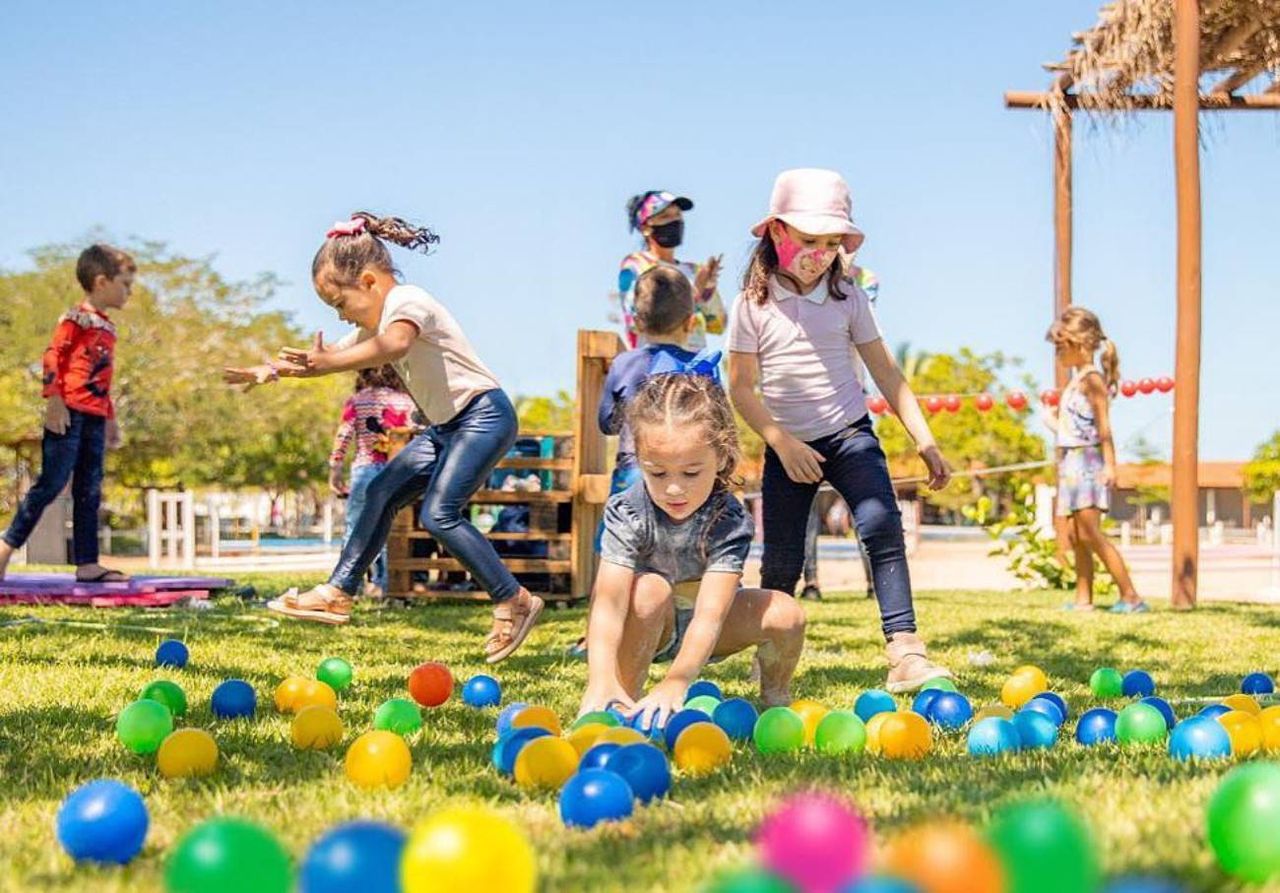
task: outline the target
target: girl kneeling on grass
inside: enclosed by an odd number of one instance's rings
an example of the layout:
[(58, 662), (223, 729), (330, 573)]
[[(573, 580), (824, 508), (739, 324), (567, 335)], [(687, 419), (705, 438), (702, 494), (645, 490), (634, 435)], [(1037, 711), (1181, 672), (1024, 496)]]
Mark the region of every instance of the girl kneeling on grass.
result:
[[(741, 588), (741, 577), (754, 532), (750, 517), (728, 488), (740, 454), (734, 418), (725, 393), (713, 377), (679, 372), (651, 376), (628, 404), (627, 414), (643, 479), (608, 500), (601, 557), (587, 629), (588, 686), (580, 707), (583, 713), (616, 705), (632, 715), (640, 714), (643, 727), (660, 726), (683, 705), (687, 689), (707, 664), (756, 645), (761, 669), (761, 697), (766, 707), (791, 703), (789, 686), (803, 647), (805, 619), (796, 601), (780, 592)], [(644, 688), (652, 662), (672, 662), (663, 679), (645, 695)]]

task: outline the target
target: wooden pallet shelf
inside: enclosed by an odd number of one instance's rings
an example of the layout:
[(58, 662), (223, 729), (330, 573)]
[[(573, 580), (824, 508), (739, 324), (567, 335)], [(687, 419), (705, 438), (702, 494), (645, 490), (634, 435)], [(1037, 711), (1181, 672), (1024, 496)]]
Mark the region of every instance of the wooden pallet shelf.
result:
[[(572, 569), (572, 562), (566, 559), (523, 558), (504, 557), (503, 564), (513, 573), (532, 573), (569, 574)], [(465, 567), (456, 559), (448, 558), (415, 559), (411, 558), (401, 561), (400, 566), (403, 570), (438, 571), (465, 571)]]

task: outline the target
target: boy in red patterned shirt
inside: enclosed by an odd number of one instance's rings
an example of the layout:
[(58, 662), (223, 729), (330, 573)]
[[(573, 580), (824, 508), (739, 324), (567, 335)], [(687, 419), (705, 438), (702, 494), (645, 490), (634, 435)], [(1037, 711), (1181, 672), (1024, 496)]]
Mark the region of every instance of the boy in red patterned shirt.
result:
[(26, 542), (44, 510), (72, 479), (73, 511), (73, 556), (79, 582), (122, 582), (127, 577), (98, 563), (98, 521), (105, 450), (120, 446), (121, 436), (110, 394), (116, 331), (105, 311), (125, 306), (137, 267), (131, 255), (108, 245), (96, 244), (81, 252), (75, 274), (85, 294), (84, 302), (61, 316), (43, 358), (43, 396), (47, 399), (42, 446), (41, 474), (22, 502), (0, 544), (0, 579), (4, 574), (13, 552)]

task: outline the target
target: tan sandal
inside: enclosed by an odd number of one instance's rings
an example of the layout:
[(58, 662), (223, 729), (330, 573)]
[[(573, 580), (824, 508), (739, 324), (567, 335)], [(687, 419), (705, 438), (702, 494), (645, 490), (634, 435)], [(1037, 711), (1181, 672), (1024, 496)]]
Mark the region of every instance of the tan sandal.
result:
[(349, 621), (352, 604), (352, 599), (340, 590), (328, 584), (322, 584), (300, 595), (296, 587), (289, 589), (278, 598), (267, 603), (268, 610), (291, 618), (307, 620), (333, 625), (345, 624)]
[[(497, 605), (493, 611), (494, 623), (493, 628), (485, 642), (486, 662), (492, 664), (502, 661), (519, 648), (537, 621), (545, 605), (544, 600), (523, 590), (520, 594)], [(526, 609), (519, 612), (515, 607), (518, 602)]]
[(914, 691), (930, 680), (941, 678), (951, 678), (952, 674), (945, 668), (929, 660), (924, 642), (914, 633), (900, 632), (894, 634), (887, 645), (886, 651), (890, 668), (886, 683), (887, 692), (896, 694)]

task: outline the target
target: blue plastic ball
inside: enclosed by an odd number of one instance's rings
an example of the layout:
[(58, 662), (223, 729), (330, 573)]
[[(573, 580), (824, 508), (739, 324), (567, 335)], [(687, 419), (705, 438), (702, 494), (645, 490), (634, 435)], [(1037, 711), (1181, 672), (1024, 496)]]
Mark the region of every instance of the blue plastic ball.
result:
[(155, 653), (155, 665), (178, 668), (185, 667), (189, 659), (189, 651), (185, 644), (177, 640), (170, 639), (161, 642)]
[(1231, 707), (1221, 704), (1213, 704), (1203, 708), (1198, 715), (1210, 718), (1215, 719), (1231, 711)]
[(1124, 696), (1144, 698), (1153, 695), (1155, 688), (1155, 683), (1150, 674), (1142, 670), (1132, 670), (1122, 678), (1122, 691)]
[(547, 730), (535, 727), (524, 727), (510, 730), (495, 742), (492, 752), (492, 761), (495, 767), (502, 774), (508, 776), (512, 775), (516, 759), (521, 748), (531, 740), (552, 734)]
[(256, 710), (256, 693), (252, 686), (244, 680), (230, 679), (222, 682), (214, 690), (211, 699), (211, 709), (216, 718), (227, 719), (241, 717), (252, 717)]
[(1065, 716), (1055, 702), (1047, 698), (1036, 696), (1021, 706), (1020, 711), (1028, 711), (1040, 713), (1053, 721), (1055, 725), (1061, 726), (1065, 720)]
[(1021, 745), (1021, 740), (1017, 729), (1013, 722), (1002, 717), (991, 716), (978, 721), (969, 732), (967, 743), (969, 754), (975, 756), (995, 755), (1017, 751)]
[(496, 723), (496, 730), (499, 737), (504, 735), (511, 730), (512, 723), (517, 713), (529, 705), (524, 702), (515, 702), (506, 706), (499, 714)]
[(915, 697), (912, 704), (911, 711), (923, 717), (927, 720), (931, 720), (931, 710), (934, 703), (943, 692), (941, 689), (926, 689), (919, 692)]
[(601, 822), (616, 821), (629, 817), (632, 813), (634, 805), (633, 791), (626, 780), (614, 772), (601, 769), (583, 769), (568, 780), (561, 790), (559, 798), (560, 815), (565, 826), (590, 828)]
[(648, 726), (645, 724), (643, 714), (637, 713), (626, 720), (627, 726), (641, 732), (651, 740), (665, 747), (665, 739), (664, 728), (656, 723), (651, 714)]
[(604, 742), (590, 747), (582, 756), (579, 763), (579, 769), (602, 769), (612, 753), (619, 749), (622, 745), (612, 742)]
[(669, 752), (673, 750), (679, 734), (690, 725), (700, 722), (711, 722), (711, 718), (704, 711), (693, 709), (683, 709), (676, 713), (667, 721), (664, 731), (664, 742)]
[(114, 779), (100, 779), (83, 784), (65, 798), (56, 815), (56, 835), (65, 850), (74, 860), (119, 864), (129, 863), (142, 848), (149, 825), (149, 816), (141, 795), (131, 787)]
[(1058, 732), (1058, 726), (1048, 717), (1043, 714), (1032, 711), (1020, 711), (1014, 717), (1012, 721), (1019, 735), (1021, 749), (1027, 750), (1051, 748), (1056, 743)]
[(299, 878), (300, 889), (306, 893), (345, 893), (357, 889), (365, 893), (400, 893), (399, 865), (407, 837), (404, 831), (390, 825), (367, 820), (347, 823), (332, 828), (319, 838), (308, 850), (300, 867)]
[(696, 697), (707, 695), (714, 697), (718, 700), (723, 700), (723, 695), (720, 688), (713, 682), (703, 679), (699, 679), (689, 686), (686, 695), (685, 701), (686, 703)]
[(666, 756), (654, 745), (642, 743), (623, 746), (608, 756), (603, 769), (621, 775), (627, 782), (636, 798), (643, 804), (665, 796), (671, 785), (671, 775)]
[(1036, 698), (1041, 698), (1046, 699), (1052, 702), (1057, 706), (1062, 717), (1062, 722), (1066, 722), (1070, 717), (1070, 710), (1066, 701), (1061, 696), (1054, 692), (1046, 690), (1034, 696)]
[(922, 893), (921, 888), (911, 882), (895, 877), (874, 875), (865, 877), (842, 888), (838, 893)]
[(897, 705), (892, 695), (882, 690), (871, 689), (862, 693), (855, 702), (854, 711), (864, 723), (868, 722), (875, 714), (886, 712), (893, 712), (897, 710)]
[(930, 709), (929, 719), (944, 730), (959, 730), (973, 718), (973, 710), (967, 698), (961, 693), (942, 691), (934, 700)]
[(750, 741), (758, 718), (757, 710), (751, 703), (741, 698), (732, 698), (719, 703), (712, 715), (712, 720), (724, 730), (733, 741)]
[(1255, 672), (1246, 676), (1242, 682), (1241, 689), (1242, 693), (1252, 695), (1262, 695), (1274, 693), (1276, 685), (1270, 676), (1262, 672)]
[(1117, 719), (1117, 712), (1104, 708), (1095, 708), (1088, 711), (1081, 716), (1076, 726), (1075, 737), (1080, 744), (1087, 746), (1092, 746), (1106, 742), (1115, 742), (1116, 738), (1115, 730)]
[(1165, 719), (1167, 727), (1172, 730), (1177, 722), (1176, 715), (1171, 705), (1165, 700), (1159, 697), (1153, 696), (1149, 696), (1141, 699), (1140, 703), (1144, 703), (1154, 707), (1161, 712)]
[(1231, 740), (1225, 728), (1214, 719), (1202, 716), (1193, 716), (1177, 724), (1170, 735), (1169, 742), (1169, 754), (1178, 760), (1223, 758), (1231, 756), (1232, 750)]
[(1142, 876), (1125, 876), (1111, 880), (1103, 889), (1103, 893), (1187, 893), (1187, 888), (1175, 881), (1167, 878)]
[(477, 674), (466, 681), (463, 687), (462, 694), (463, 702), (469, 706), (477, 708), (483, 708), (497, 706), (501, 699), (501, 689), (497, 680), (491, 676), (483, 674)]

